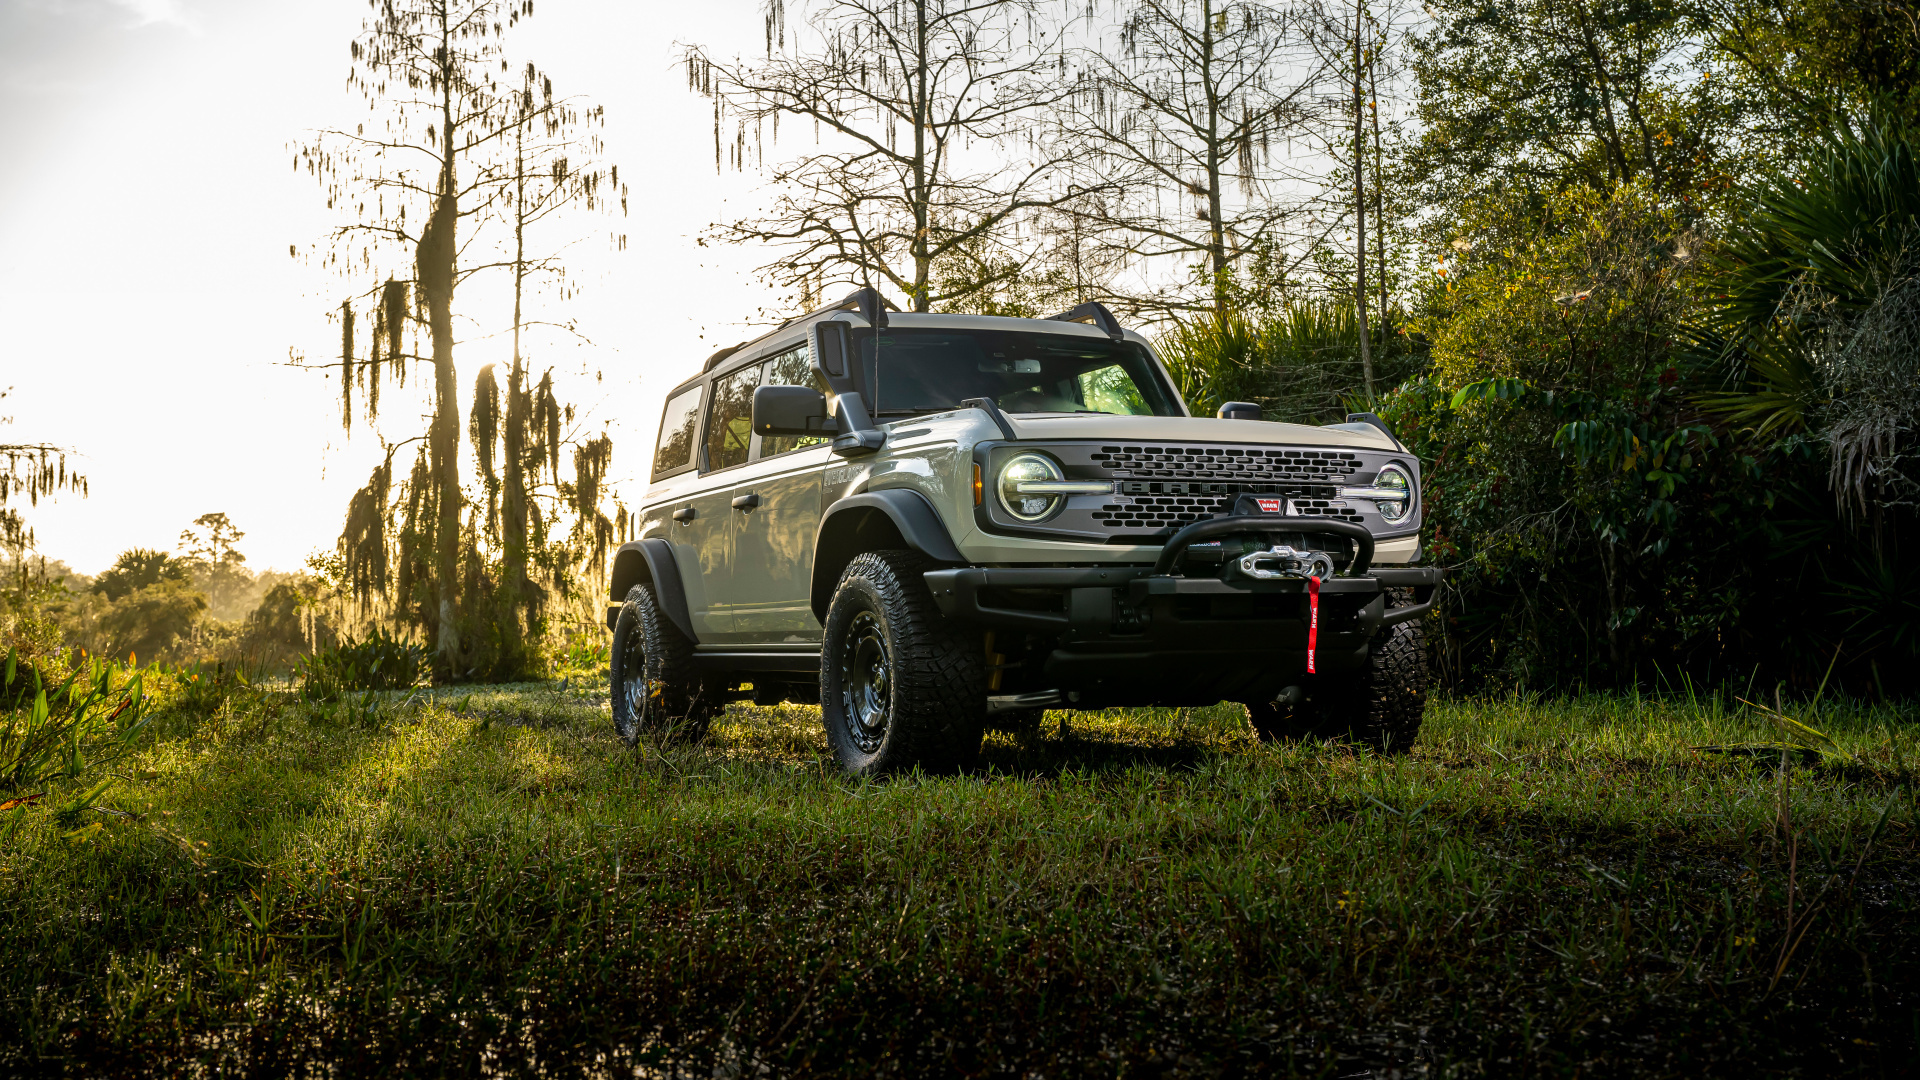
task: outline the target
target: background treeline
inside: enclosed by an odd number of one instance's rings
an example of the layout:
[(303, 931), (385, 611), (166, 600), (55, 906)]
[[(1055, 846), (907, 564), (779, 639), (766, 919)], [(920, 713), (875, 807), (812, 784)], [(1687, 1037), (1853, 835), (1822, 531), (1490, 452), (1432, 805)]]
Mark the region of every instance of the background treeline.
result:
[(1417, 195), (1402, 217), (1410, 245), (1434, 272), (1409, 279), (1398, 321), (1419, 364), (1378, 406), (1429, 465), (1428, 557), (1455, 569), (1439, 649), (1451, 681), (1552, 687), (1724, 681), (1759, 692), (1781, 682), (1809, 691), (1828, 678), (1861, 693), (1911, 692), (1920, 651), (1920, 576), (1912, 543), (1920, 418), (1920, 182), (1915, 160), (1920, 82), (1912, 6), (1791, 3), (1439, 5), (1437, 23), (1407, 40), (1419, 125), (1399, 146), (1384, 182)]
[(755, 168), (777, 158), (778, 120), (798, 121), (814, 142), (803, 156), (768, 166), (779, 183), (764, 215), (715, 226), (716, 239), (776, 246), (768, 277), (811, 301), (831, 278), (891, 285), (912, 309), (1038, 315), (1097, 299), (1149, 322), (1197, 413), (1228, 399), (1259, 401), (1269, 418), (1320, 423), (1366, 407), (1385, 415), (1427, 464), (1427, 559), (1453, 570), (1432, 640), (1449, 684), (1560, 688), (1708, 682), (1809, 691), (1827, 681), (1866, 694), (1912, 691), (1920, 661), (1920, 572), (1909, 540), (1920, 493), (1920, 178), (1913, 159), (1920, 112), (1920, 6), (1819, 0), (1438, 0), (1432, 4), (1141, 0), (1057, 12), (1040, 4), (826, 3), (767, 6), (767, 56), (732, 62), (690, 49), (690, 87), (715, 101), (715, 168)]
[(200, 663), (255, 670), (283, 667), (306, 653), (338, 645), (342, 634), (325, 579), (311, 572), (252, 571), (238, 546), (244, 537), (223, 512), (203, 515), (182, 533), (176, 550), (128, 549), (96, 577), (74, 572), (65, 563), (16, 548), (1, 559), (0, 609), (8, 623), (0, 648), (12, 646), (29, 659), (61, 656), (63, 668), (82, 655), (143, 665), (151, 661), (177, 666)]

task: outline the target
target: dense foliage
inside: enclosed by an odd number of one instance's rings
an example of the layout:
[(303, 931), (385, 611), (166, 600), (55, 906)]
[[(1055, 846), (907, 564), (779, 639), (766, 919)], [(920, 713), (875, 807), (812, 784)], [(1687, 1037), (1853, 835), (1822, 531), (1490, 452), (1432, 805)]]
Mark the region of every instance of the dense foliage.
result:
[[(1807, 26), (1830, 23), (1860, 45), (1868, 15), (1813, 5), (1776, 19), (1756, 4), (1690, 5), (1478, 3), (1444, 2), (1413, 50), (1422, 130), (1400, 146), (1396, 174), (1420, 195), (1401, 224), (1422, 239), (1424, 268), (1408, 277), (1378, 408), (1426, 464), (1426, 558), (1452, 570), (1434, 640), (1440, 669), (1452, 684), (1560, 687), (1728, 682), (1755, 694), (1783, 682), (1809, 691), (1830, 679), (1859, 693), (1904, 693), (1920, 685), (1920, 573), (1903, 538), (1920, 508), (1920, 179), (1910, 93), (1890, 91), (1900, 32), (1875, 49), (1819, 48)], [(1297, 297), (1179, 324), (1159, 340), (1197, 411), (1234, 397), (1262, 402), (1270, 418), (1323, 422), (1367, 399), (1350, 334), (1326, 332), (1352, 306)], [(1792, 71), (1760, 71), (1760, 56), (1792, 60)], [(1791, 140), (1769, 138), (1766, 124), (1795, 123)]]

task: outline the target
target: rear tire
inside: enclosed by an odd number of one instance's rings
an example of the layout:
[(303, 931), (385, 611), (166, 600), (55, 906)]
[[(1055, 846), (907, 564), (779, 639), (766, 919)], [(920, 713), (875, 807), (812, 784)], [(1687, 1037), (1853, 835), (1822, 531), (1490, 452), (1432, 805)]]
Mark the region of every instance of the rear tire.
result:
[(921, 575), (934, 564), (912, 552), (886, 551), (858, 555), (843, 572), (829, 607), (823, 633), (820, 687), (822, 716), (828, 740), (845, 771), (855, 775), (873, 775), (921, 767), (932, 772), (969, 764), (979, 755), (984, 717), (986, 675), (977, 641), (956, 631), (940, 613)]
[(643, 732), (659, 732), (694, 741), (705, 736), (714, 714), (716, 697), (706, 691), (692, 663), (693, 644), (663, 613), (649, 584), (631, 587), (616, 621), (610, 666), (610, 695), (615, 732), (631, 747)]

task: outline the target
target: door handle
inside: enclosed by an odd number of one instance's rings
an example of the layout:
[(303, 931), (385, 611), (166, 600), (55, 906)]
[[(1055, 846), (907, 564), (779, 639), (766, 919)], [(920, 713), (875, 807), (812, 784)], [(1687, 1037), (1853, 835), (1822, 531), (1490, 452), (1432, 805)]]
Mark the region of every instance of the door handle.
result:
[(673, 520), (683, 525), (690, 523), (697, 517), (697, 510), (690, 505), (673, 511), (671, 516)]
[(761, 497), (751, 493), (733, 498), (730, 505), (737, 511), (749, 512), (761, 505)]

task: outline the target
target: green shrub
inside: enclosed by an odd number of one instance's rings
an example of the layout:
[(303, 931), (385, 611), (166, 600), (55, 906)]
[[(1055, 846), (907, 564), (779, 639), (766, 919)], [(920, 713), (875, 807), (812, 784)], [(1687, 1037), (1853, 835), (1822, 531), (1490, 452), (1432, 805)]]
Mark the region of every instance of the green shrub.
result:
[[(1196, 415), (1212, 415), (1224, 401), (1250, 401), (1262, 406), (1264, 419), (1302, 423), (1323, 423), (1343, 420), (1351, 405), (1366, 398), (1365, 372), (1358, 353), (1358, 330), (1351, 303), (1298, 301), (1259, 311), (1230, 308), (1223, 313), (1207, 313), (1175, 324), (1157, 339), (1154, 346), (1177, 381), (1182, 394)], [(1376, 395), (1410, 378), (1421, 362), (1416, 343), (1393, 327), (1375, 327), (1371, 347)]]
[(179, 687), (170, 704), (174, 707), (197, 716), (211, 716), (235, 696), (253, 689), (255, 678), (244, 665), (222, 661), (193, 663), (171, 671)]
[(1649, 188), (1624, 184), (1608, 192), (1574, 188), (1531, 203), (1487, 204), (1462, 224), (1460, 251), (1420, 325), (1432, 345), (1430, 373), (1390, 395), (1380, 412), (1423, 461), (1427, 559), (1451, 569), (1438, 639), (1445, 678), (1453, 684), (1577, 688), (1695, 680), (1815, 688), (1827, 677), (1859, 693), (1913, 687), (1916, 636), (1897, 630), (1915, 608), (1908, 579), (1885, 570), (1898, 562), (1892, 536), (1878, 550), (1839, 521), (1826, 487), (1826, 448), (1810, 434), (1759, 434), (1706, 407), (1727, 372), (1718, 354), (1698, 348), (1694, 328), (1724, 286), (1710, 247), (1690, 230), (1685, 214)]
[(21, 664), (16, 650), (9, 649), (1, 673), (6, 700), (21, 703), (9, 706), (0, 725), (0, 793), (13, 794), (41, 788), (53, 781), (75, 779), (126, 751), (147, 723), (148, 717), (140, 672), (116, 686), (116, 666), (92, 662), (84, 672), (76, 672), (55, 688), (41, 682), (38, 674)]
[(350, 693), (403, 689), (413, 686), (420, 679), (426, 660), (425, 651), (418, 645), (402, 641), (378, 630), (359, 640), (346, 639), (338, 646), (298, 660), (296, 667), (302, 696), (311, 701), (335, 701)]

